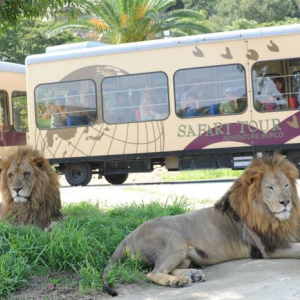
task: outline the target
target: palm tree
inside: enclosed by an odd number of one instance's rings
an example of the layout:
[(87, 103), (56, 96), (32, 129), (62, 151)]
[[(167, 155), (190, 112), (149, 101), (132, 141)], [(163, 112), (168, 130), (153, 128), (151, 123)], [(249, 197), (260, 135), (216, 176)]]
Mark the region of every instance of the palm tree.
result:
[(81, 29), (88, 30), (94, 38), (110, 44), (115, 44), (149, 40), (163, 37), (163, 32), (169, 30), (173, 36), (181, 36), (189, 34), (204, 33), (209, 32), (208, 28), (204, 23), (204, 16), (197, 11), (184, 9), (170, 11), (166, 11), (176, 4), (176, 0), (83, 0), (84, 4), (93, 17), (82, 20), (74, 24), (69, 24), (58, 28), (49, 33), (49, 37), (66, 30), (77, 30)]

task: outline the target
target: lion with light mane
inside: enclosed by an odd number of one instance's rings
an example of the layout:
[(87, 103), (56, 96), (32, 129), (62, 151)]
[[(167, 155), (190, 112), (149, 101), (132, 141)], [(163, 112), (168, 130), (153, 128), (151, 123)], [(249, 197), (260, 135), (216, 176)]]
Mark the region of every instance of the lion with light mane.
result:
[(238, 179), (233, 184), (226, 194), (212, 207), (202, 209), (182, 215), (158, 218), (143, 223), (123, 240), (112, 255), (111, 261), (104, 270), (103, 281), (107, 291), (111, 296), (116, 296), (117, 292), (108, 285), (107, 276), (113, 264), (120, 262), (128, 252), (133, 257), (137, 255), (143, 260), (153, 265), (153, 271), (147, 275), (148, 279), (160, 285), (168, 285), (174, 287), (183, 287), (197, 281), (203, 281), (204, 275), (201, 270), (188, 268), (191, 262), (200, 266), (214, 264), (237, 259), (250, 258), (300, 258), (300, 243), (297, 244), (300, 212), (296, 184), (299, 172), (293, 163), (278, 155), (272, 157), (256, 158)]
[(2, 198), (1, 219), (6, 219), (15, 224), (22, 225), (34, 224), (43, 229), (50, 225), (51, 221), (59, 219), (62, 216), (60, 212), (61, 205), (58, 176), (52, 168), (47, 160), (41, 155), (39, 151), (26, 147), (19, 147), (16, 151), (3, 157), (0, 164), (1, 172), (1, 177), (0, 190)]

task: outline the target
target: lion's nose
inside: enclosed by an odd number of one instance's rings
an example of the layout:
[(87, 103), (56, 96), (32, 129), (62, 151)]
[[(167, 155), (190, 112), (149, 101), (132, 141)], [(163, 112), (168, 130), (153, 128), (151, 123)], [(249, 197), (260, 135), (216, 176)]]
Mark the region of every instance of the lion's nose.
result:
[(278, 202), (286, 207), (290, 202), (290, 200), (281, 200), (283, 201), (280, 201)]
[(23, 187), (19, 188), (13, 188), (14, 191), (18, 194), (18, 193), (22, 188)]

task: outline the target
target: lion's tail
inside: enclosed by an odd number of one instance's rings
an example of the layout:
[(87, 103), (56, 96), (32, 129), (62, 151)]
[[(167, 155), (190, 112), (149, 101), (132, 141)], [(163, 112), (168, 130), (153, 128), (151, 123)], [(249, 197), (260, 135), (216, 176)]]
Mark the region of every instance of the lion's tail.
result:
[(102, 278), (105, 289), (108, 294), (114, 297), (118, 295), (118, 293), (109, 285), (107, 280), (107, 276), (113, 265), (120, 262), (125, 258), (126, 254), (127, 237), (122, 241), (116, 249), (112, 256), (110, 261), (106, 267), (105, 268), (103, 272)]

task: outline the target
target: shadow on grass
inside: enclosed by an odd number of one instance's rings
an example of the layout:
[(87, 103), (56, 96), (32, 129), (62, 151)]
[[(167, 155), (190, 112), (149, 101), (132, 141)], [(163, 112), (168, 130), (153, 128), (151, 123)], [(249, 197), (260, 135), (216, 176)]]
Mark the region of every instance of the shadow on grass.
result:
[[(152, 218), (179, 214), (188, 212), (189, 208), (184, 199), (175, 199), (164, 204), (153, 202), (149, 204), (133, 204), (129, 206), (121, 206), (111, 209), (102, 209), (96, 204), (84, 203), (68, 205), (63, 208), (66, 219), (57, 223), (49, 232), (45, 232), (34, 226), (13, 226), (4, 222), (0, 223), (0, 298), (6, 297), (18, 289), (27, 285), (29, 277), (52, 272), (71, 272), (79, 277), (79, 287), (81, 292), (86, 293), (101, 291), (103, 287), (101, 279), (103, 268), (114, 250), (124, 237), (142, 223)], [(110, 283), (114, 284), (118, 282), (129, 283), (146, 280), (142, 273), (150, 269), (138, 260), (125, 259), (122, 264), (114, 268), (110, 274)]]

